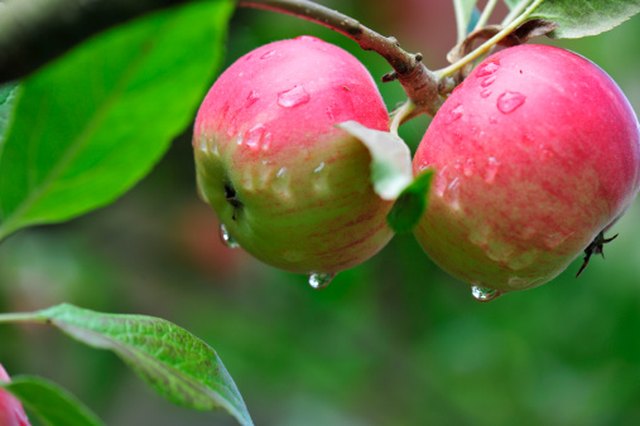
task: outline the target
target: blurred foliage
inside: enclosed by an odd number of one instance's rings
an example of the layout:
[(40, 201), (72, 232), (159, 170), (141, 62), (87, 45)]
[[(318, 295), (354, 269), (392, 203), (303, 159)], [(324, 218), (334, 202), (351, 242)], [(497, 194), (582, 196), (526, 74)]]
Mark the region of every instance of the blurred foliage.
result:
[[(411, 235), (398, 236), (376, 257), (357, 268), (340, 274), (328, 289), (318, 292), (307, 286), (305, 277), (274, 270), (237, 251), (226, 250), (218, 240), (216, 218), (196, 196), (189, 129), (185, 131), (151, 175), (115, 204), (64, 225), (22, 231), (0, 245), (0, 311), (40, 309), (63, 301), (102, 311), (143, 313), (163, 317), (202, 337), (217, 350), (240, 389), (257, 425), (309, 426), (454, 424), (461, 425), (573, 425), (640, 424), (640, 251), (640, 203), (636, 203), (612, 230), (621, 236), (606, 248), (606, 260), (596, 257), (578, 280), (574, 278), (580, 259), (556, 280), (542, 287), (505, 296), (486, 305), (473, 301), (466, 286), (443, 273), (425, 256)], [(195, 413), (169, 405), (141, 383), (111, 354), (92, 351), (45, 328), (2, 326), (0, 332), (0, 359), (12, 373), (39, 374), (64, 385), (112, 425), (232, 425), (234, 420), (222, 414)], [(360, 51), (354, 43), (318, 25), (264, 11), (240, 10), (232, 21), (227, 63), (264, 42), (310, 33), (345, 47), (361, 59), (377, 79), (389, 69), (374, 53)], [(326, 2), (385, 34), (395, 34), (410, 51), (424, 49), (427, 65), (443, 60), (435, 54), (451, 47), (443, 42), (455, 37), (453, 13), (447, 16), (450, 35), (415, 40), (405, 14), (383, 12), (390, 2), (397, 8), (414, 7), (411, 15), (430, 17), (444, 2), (405, 0), (395, 2), (339, 1)], [(594, 61), (615, 78), (638, 111), (640, 107), (640, 84), (636, 76), (640, 65), (640, 21), (637, 17), (613, 31), (597, 37), (561, 43)], [(403, 125), (402, 134), (414, 149), (427, 125), (426, 118)], [(398, 83), (380, 85), (389, 108), (404, 99)]]

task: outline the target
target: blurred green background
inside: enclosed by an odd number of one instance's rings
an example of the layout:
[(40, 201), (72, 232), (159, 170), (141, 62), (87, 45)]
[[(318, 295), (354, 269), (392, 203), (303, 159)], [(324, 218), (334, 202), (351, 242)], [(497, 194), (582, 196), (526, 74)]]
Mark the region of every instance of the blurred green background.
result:
[[(423, 253), (412, 236), (398, 236), (379, 255), (359, 267), (340, 274), (328, 289), (318, 292), (306, 286), (306, 277), (278, 271), (254, 260), (240, 251), (227, 250), (219, 241), (215, 216), (196, 196), (189, 128), (149, 176), (114, 204), (66, 224), (21, 231), (0, 245), (0, 312), (38, 309), (65, 301), (98, 311), (147, 313), (173, 321), (209, 342), (219, 353), (239, 387), (257, 425), (512, 425), (640, 425), (640, 203), (636, 203), (612, 231), (621, 236), (606, 248), (607, 259), (595, 258), (580, 279), (574, 279), (580, 259), (556, 280), (540, 288), (508, 295), (486, 305), (474, 302), (467, 287), (438, 269)], [(40, 374), (65, 386), (96, 411), (110, 425), (231, 425), (235, 422), (224, 413), (197, 413), (173, 406), (148, 389), (114, 355), (89, 349), (48, 328), (0, 326), (0, 358), (11, 373)], [(384, 34), (395, 35), (408, 51), (422, 51), (428, 66), (440, 67), (455, 36), (453, 9), (448, 1), (398, 0), (393, 2), (338, 1), (326, 2)], [(232, 21), (226, 64), (260, 44), (310, 33), (342, 46), (361, 59), (377, 79), (389, 70), (384, 61), (339, 35), (311, 23), (263, 11), (239, 10)], [(561, 43), (596, 62), (615, 79), (640, 111), (640, 21), (637, 17), (613, 31), (596, 37)], [(428, 123), (422, 118), (404, 126), (401, 133), (414, 149)], [(403, 92), (396, 82), (380, 87), (390, 109), (403, 100)]]

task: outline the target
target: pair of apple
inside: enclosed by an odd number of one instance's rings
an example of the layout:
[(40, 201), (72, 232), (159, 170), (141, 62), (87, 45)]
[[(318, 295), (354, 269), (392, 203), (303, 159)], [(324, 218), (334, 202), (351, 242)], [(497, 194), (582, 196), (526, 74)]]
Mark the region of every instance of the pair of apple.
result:
[[(414, 174), (431, 167), (436, 173), (427, 208), (414, 233), (430, 257), (446, 271), (474, 286), (476, 299), (488, 299), (498, 293), (538, 286), (554, 278), (622, 214), (637, 193), (640, 182), (640, 149), (638, 120), (624, 95), (608, 75), (589, 61), (564, 49), (540, 45), (523, 45), (503, 50), (487, 58), (452, 93), (433, 119), (413, 159)], [(375, 195), (370, 179), (370, 154), (362, 143), (335, 125), (352, 119), (371, 129), (389, 130), (389, 116), (372, 76), (356, 58), (339, 48), (311, 36), (267, 44), (240, 58), (219, 77), (205, 98), (197, 116), (193, 138), (200, 195), (213, 206), (224, 226), (224, 236), (261, 260), (279, 268), (311, 275), (311, 284), (320, 288), (337, 272), (358, 264), (377, 253), (394, 235), (385, 220), (393, 203)]]

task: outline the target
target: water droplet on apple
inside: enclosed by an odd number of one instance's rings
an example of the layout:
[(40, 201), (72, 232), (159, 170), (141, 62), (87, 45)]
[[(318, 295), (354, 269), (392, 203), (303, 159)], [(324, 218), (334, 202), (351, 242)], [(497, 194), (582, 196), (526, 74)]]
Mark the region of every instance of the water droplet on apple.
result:
[(205, 136), (200, 140), (199, 147), (200, 151), (207, 153), (209, 151)]
[(491, 61), (485, 63), (478, 68), (477, 73), (476, 72), (477, 77), (484, 77), (492, 74), (496, 72), (500, 67), (499, 61)]
[(323, 162), (321, 162), (313, 171), (313, 173), (320, 173), (325, 167), (325, 163)]
[(490, 184), (494, 182), (500, 165), (499, 161), (494, 157), (487, 157), (487, 162), (486, 167), (484, 173), (484, 178), (485, 182)]
[(473, 285), (471, 289), (472, 295), (477, 301), (482, 302), (488, 302), (493, 300), (497, 298), (503, 294), (499, 290)]
[(245, 106), (243, 107), (247, 108), (251, 106), (256, 103), (259, 99), (259, 97), (258, 93), (254, 90), (252, 90), (248, 95), (245, 102)]
[(460, 190), (459, 179), (460, 178), (456, 177), (450, 181), (446, 189), (444, 198), (447, 203), (455, 210), (460, 210), (460, 204), (459, 200), (460, 196)]
[(483, 88), (486, 88), (495, 82), (496, 78), (496, 76), (494, 75), (490, 75), (482, 80), (480, 84)]
[(455, 121), (456, 121), (462, 117), (464, 113), (464, 107), (461, 103), (451, 110), (451, 111), (447, 117), (446, 122), (446, 124), (449, 124)]
[(475, 160), (472, 158), (468, 158), (464, 164), (463, 168), (463, 172), (466, 177), (470, 177), (474, 174), (475, 168)]
[(522, 94), (518, 92), (510, 91), (506, 91), (499, 96), (497, 102), (497, 106), (500, 112), (507, 114), (511, 113), (517, 109), (525, 103), (526, 97)]
[(261, 55), (260, 59), (263, 60), (268, 59), (274, 56), (276, 52), (275, 50), (270, 50), (268, 51), (262, 55)]
[(266, 130), (264, 124), (257, 124), (245, 133), (245, 142), (247, 146), (254, 151), (264, 147), (262, 142), (267, 139), (265, 135)]
[(329, 273), (314, 273), (316, 272), (310, 274), (308, 278), (308, 282), (311, 287), (316, 290), (324, 289), (331, 283), (335, 276), (335, 274)]
[(488, 89), (485, 89), (480, 92), (480, 96), (483, 98), (485, 98), (489, 97), (492, 93), (492, 91)]
[(285, 108), (291, 108), (307, 103), (310, 99), (310, 95), (306, 91), (303, 86), (299, 85), (295, 85), (294, 87), (278, 94), (278, 104)]
[(219, 232), (220, 238), (223, 244), (229, 248), (233, 249), (238, 248), (241, 246), (231, 237), (225, 225), (221, 224), (219, 228)]
[(276, 176), (276, 177), (281, 178), (285, 176), (287, 171), (286, 167), (282, 167), (277, 171)]

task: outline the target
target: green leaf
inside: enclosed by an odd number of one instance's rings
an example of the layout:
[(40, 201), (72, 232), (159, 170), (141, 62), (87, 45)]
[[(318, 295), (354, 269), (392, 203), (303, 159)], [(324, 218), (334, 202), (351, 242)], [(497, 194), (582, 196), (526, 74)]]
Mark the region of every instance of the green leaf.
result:
[(428, 196), (434, 174), (434, 170), (428, 169), (417, 176), (413, 182), (407, 187), (401, 193), (387, 217), (387, 221), (390, 227), (397, 233), (404, 233), (411, 232), (418, 222), (426, 209), (428, 201)]
[(42, 424), (46, 426), (98, 426), (103, 425), (100, 419), (75, 397), (57, 385), (41, 378), (29, 376), (16, 376), (9, 382), (0, 382), (0, 388), (4, 388), (20, 400), (28, 411), (38, 417)]
[(3, 136), (9, 124), (9, 123), (15, 103), (15, 96), (17, 92), (17, 84), (11, 83), (0, 86), (0, 158), (4, 139)]
[(545, 0), (528, 18), (548, 20), (557, 24), (558, 28), (549, 35), (556, 38), (577, 38), (595, 35), (608, 31), (619, 25), (640, 11), (640, 0)]
[(14, 119), (6, 137), (4, 149), (0, 157), (0, 238), (28, 225), (61, 222), (109, 203), (146, 175), (167, 149), (172, 139), (189, 124), (212, 79), (221, 59), (221, 48), (233, 2), (228, 0), (192, 2), (178, 8), (167, 9), (106, 32), (82, 45), (22, 82), (14, 113)]
[(127, 363), (139, 376), (159, 393), (176, 404), (199, 410), (208, 410), (223, 408), (237, 419), (241, 425), (249, 425), (253, 424), (244, 402), (234, 382), (215, 351), (208, 344), (182, 328), (163, 319), (140, 315), (106, 314), (83, 309), (67, 304), (63, 304), (38, 312), (36, 318), (43, 319), (79, 341), (93, 347), (112, 351)]
[(375, 192), (384, 200), (395, 200), (402, 191), (412, 180), (412, 167), (410, 150), (401, 138), (391, 133), (367, 128), (356, 121), (349, 121), (337, 125), (362, 142), (368, 149), (372, 158), (371, 167), (371, 178)]
[(453, 0), (454, 7), (456, 20), (456, 24), (458, 29), (458, 41), (462, 41), (466, 36), (468, 32), (469, 26), (477, 0)]

